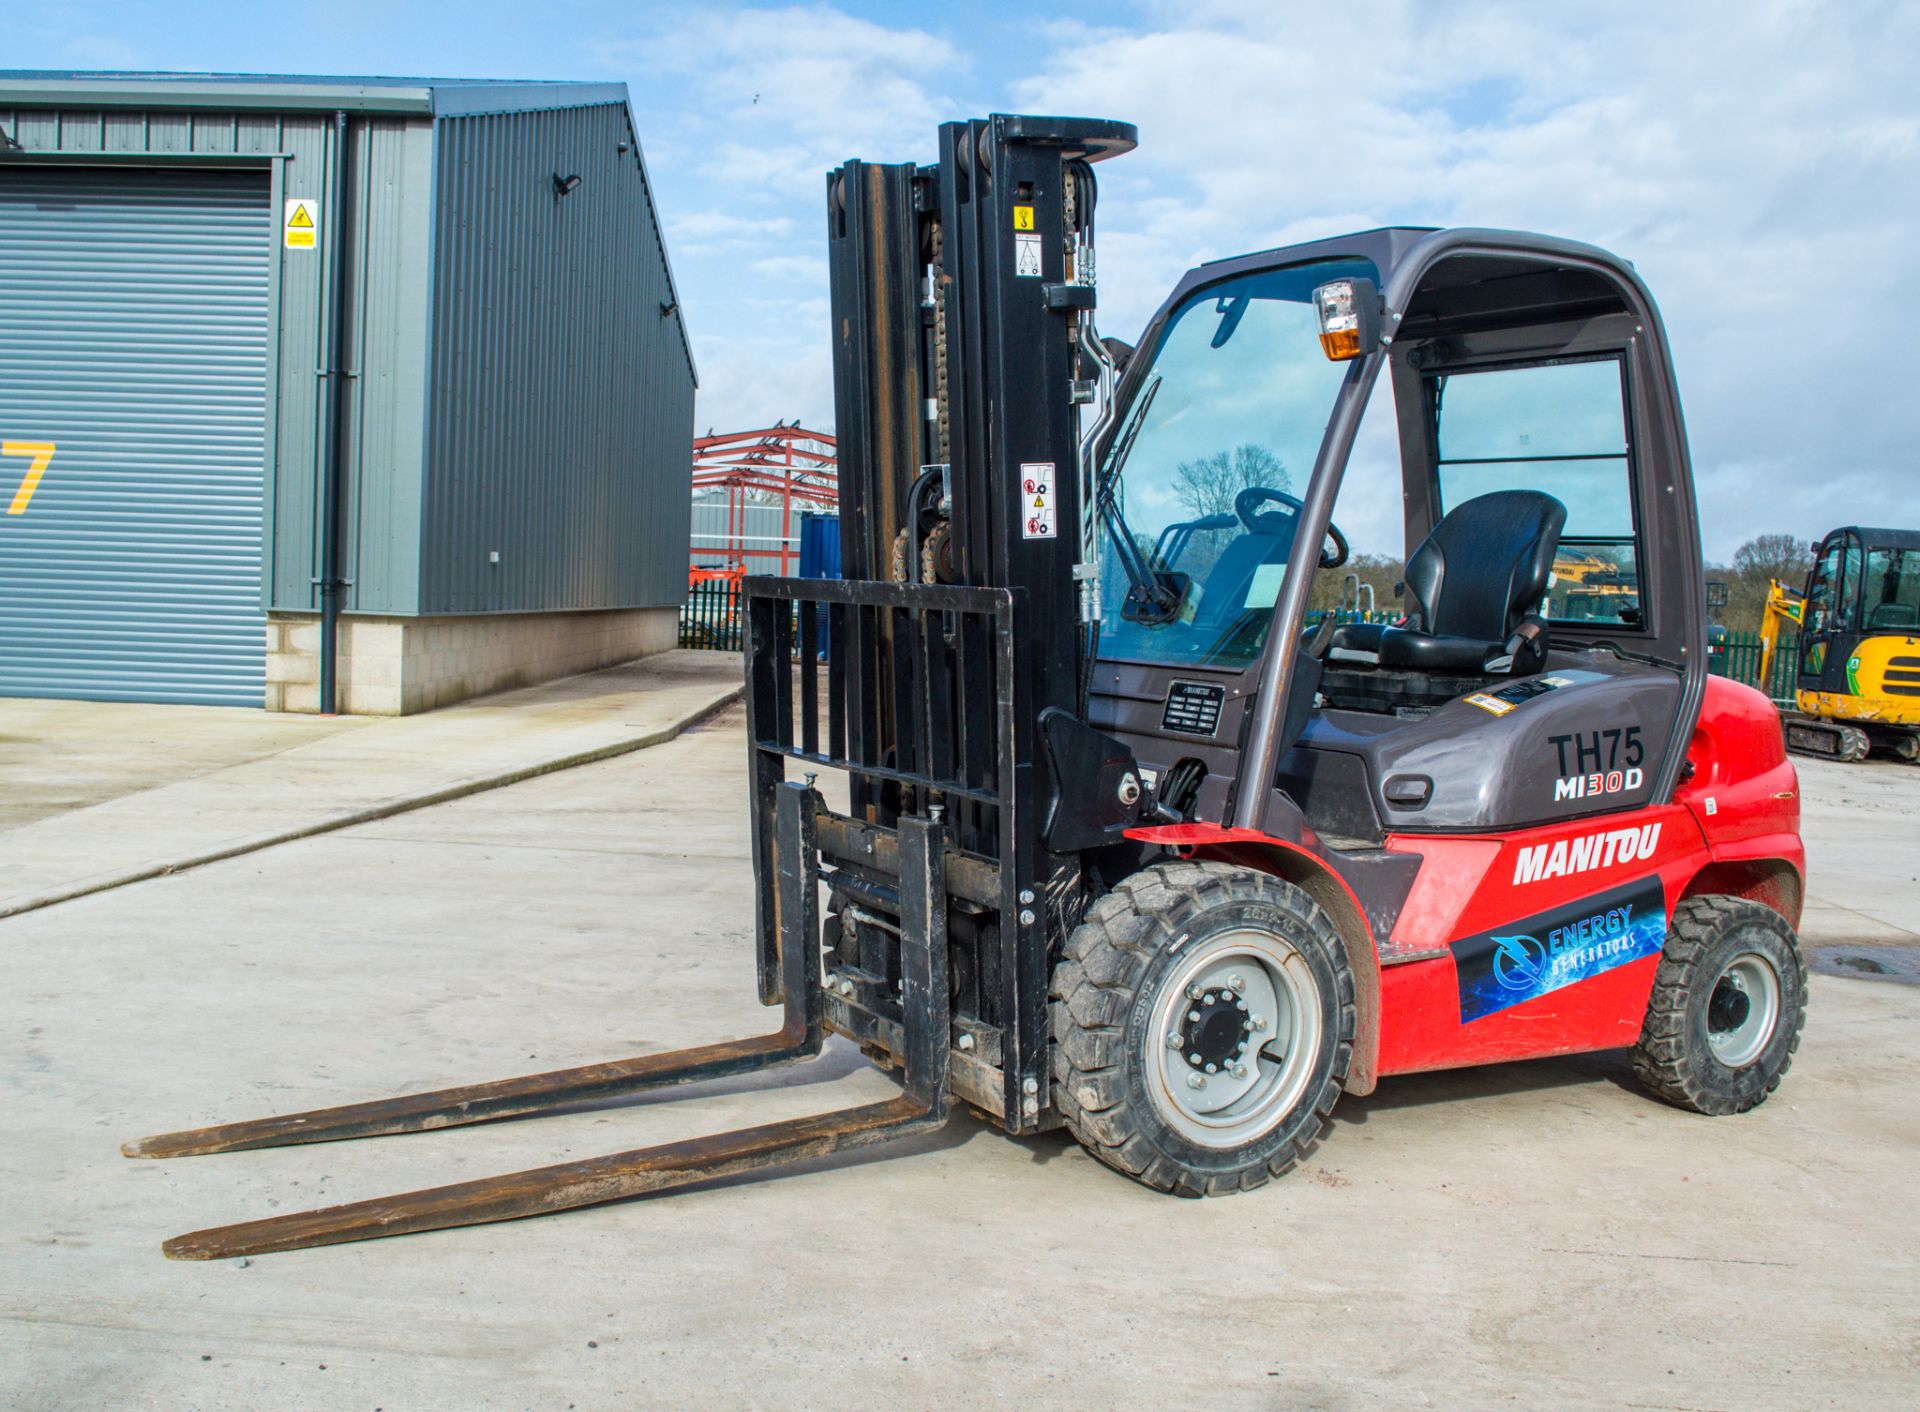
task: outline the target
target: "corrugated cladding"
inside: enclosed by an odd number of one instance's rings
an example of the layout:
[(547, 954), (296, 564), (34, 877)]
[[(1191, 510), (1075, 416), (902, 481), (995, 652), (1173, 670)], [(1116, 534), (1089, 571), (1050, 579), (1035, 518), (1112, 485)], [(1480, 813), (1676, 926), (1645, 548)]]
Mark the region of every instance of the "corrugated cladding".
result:
[[(625, 105), (596, 106), (442, 119), (438, 125), (434, 256), (420, 613), (445, 614), (678, 605), (685, 594), (694, 380), (664, 254)], [(555, 177), (580, 180), (566, 195), (557, 192)]]
[(797, 573), (803, 509), (793, 509), (790, 528), (783, 531), (784, 511), (780, 504), (750, 502), (730, 508), (726, 494), (715, 494), (693, 499), (691, 507), (690, 538), (691, 564), (700, 567), (721, 567), (729, 561), (728, 546), (737, 535), (750, 574), (781, 574), (780, 539), (788, 539), (788, 572)]
[[(628, 108), (600, 93), (590, 105), (443, 117), (352, 111), (349, 412), (344, 549), (348, 612), (417, 615), (671, 606), (685, 597), (694, 370), (676, 299)], [(270, 111), (271, 92), (232, 112), (180, 107), (0, 107), (0, 123), (35, 159), (197, 161), (225, 156), (270, 171), (275, 214), (294, 196), (331, 202), (333, 117), (329, 111)], [(276, 239), (271, 269), (275, 354), (269, 372), (263, 598), (271, 610), (316, 611), (326, 250), (284, 250)], [(582, 178), (571, 195), (556, 197), (554, 174)], [(557, 84), (527, 96), (564, 101), (575, 89)]]
[(265, 621), (260, 598), (273, 218), (265, 169), (135, 168), (0, 164), (0, 454), (7, 458), (0, 513), (0, 694), (258, 706), (265, 681)]
[[(323, 114), (107, 109), (0, 109), (0, 122), (30, 153), (55, 152), (83, 159), (97, 155), (153, 156), (156, 160), (228, 154), (269, 166), (274, 174), (274, 199), (323, 196), (329, 168), (330, 120)], [(278, 336), (266, 415), (273, 452), (266, 469), (269, 508), (263, 590), (269, 607), (312, 607), (319, 396), (317, 372), (324, 263), (310, 254), (305, 259), (272, 259), (270, 297)]]

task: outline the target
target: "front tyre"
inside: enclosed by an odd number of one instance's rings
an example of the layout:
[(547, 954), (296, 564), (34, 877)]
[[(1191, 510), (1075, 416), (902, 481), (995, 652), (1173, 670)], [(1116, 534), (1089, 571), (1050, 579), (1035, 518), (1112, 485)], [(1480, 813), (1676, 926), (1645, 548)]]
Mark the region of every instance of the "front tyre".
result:
[(1632, 1058), (1636, 1076), (1655, 1095), (1679, 1107), (1716, 1117), (1756, 1108), (1779, 1085), (1798, 1046), (1805, 1015), (1806, 975), (1794, 931), (1778, 913), (1760, 904), (1725, 896), (1700, 896), (1678, 904), (1658, 968), (1643, 1031)]
[(1073, 1134), (1096, 1159), (1155, 1188), (1189, 1197), (1252, 1189), (1289, 1170), (1320, 1138), (1347, 1074), (1355, 1026), (1354, 985), (1343, 943), (1328, 915), (1301, 890), (1273, 876), (1224, 864), (1183, 862), (1156, 865), (1131, 876), (1095, 903), (1068, 938), (1053, 977), (1051, 1014), (1055, 1100)]

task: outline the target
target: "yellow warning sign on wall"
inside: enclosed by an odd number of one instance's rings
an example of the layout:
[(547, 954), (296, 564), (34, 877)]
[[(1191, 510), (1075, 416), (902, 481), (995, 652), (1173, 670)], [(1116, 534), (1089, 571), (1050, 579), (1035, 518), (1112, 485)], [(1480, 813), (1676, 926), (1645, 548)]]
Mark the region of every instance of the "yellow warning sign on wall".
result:
[(316, 247), (319, 210), (318, 200), (295, 197), (286, 201), (283, 228), (283, 242), (286, 249), (312, 249)]
[(1035, 211), (1032, 205), (1014, 205), (1013, 210), (1013, 223), (1015, 231), (1033, 231), (1035, 227)]

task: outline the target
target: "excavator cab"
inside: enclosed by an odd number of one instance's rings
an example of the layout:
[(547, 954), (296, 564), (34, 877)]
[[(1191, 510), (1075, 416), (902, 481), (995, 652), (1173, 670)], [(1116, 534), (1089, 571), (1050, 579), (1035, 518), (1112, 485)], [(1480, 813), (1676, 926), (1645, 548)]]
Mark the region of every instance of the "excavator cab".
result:
[[(1245, 1191), (1285, 1172), (1320, 1139), (1336, 1102), (1400, 1073), (1621, 1047), (1654, 1094), (1700, 1114), (1736, 1114), (1766, 1099), (1789, 1065), (1804, 1015), (1797, 784), (1768, 701), (1707, 671), (1701, 560), (1681, 408), (1657, 308), (1631, 266), (1603, 250), (1542, 236), (1486, 230), (1382, 229), (1214, 262), (1187, 274), (1131, 350), (1096, 331), (1096, 167), (1135, 145), (1124, 122), (999, 114), (943, 126), (934, 163), (844, 163), (826, 181), (843, 578), (746, 581), (748, 743), (759, 993), (783, 1023), (759, 1038), (143, 1140), (126, 1151), (145, 1158), (435, 1129), (804, 1061), (837, 1034), (901, 1078), (901, 1096), (878, 1104), (175, 1238), (167, 1253), (205, 1259), (538, 1214), (804, 1160), (938, 1126), (961, 1103), (1016, 1137), (1065, 1125), (1097, 1160), (1158, 1190), (1193, 1196)], [(1359, 423), (1384, 378), (1397, 438), (1407, 566), (1399, 621), (1358, 625), (1308, 619), (1312, 582), (1348, 557), (1338, 506)]]
[(1800, 629), (1795, 666), (1796, 713), (1786, 722), (1789, 747), (1805, 754), (1856, 762), (1875, 750), (1910, 763), (1920, 759), (1920, 531), (1850, 526), (1834, 529), (1815, 547), (1815, 561), (1797, 602), (1783, 585), (1771, 586), (1763, 629), (1763, 677), (1769, 672), (1781, 622), (1796, 621)]

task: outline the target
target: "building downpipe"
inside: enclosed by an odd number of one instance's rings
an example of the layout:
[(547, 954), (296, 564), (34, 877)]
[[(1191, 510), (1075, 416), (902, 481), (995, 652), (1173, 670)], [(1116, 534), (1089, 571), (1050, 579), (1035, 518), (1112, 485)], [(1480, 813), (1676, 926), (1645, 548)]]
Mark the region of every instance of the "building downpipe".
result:
[(351, 130), (346, 112), (334, 112), (332, 194), (325, 228), (329, 263), (325, 353), (321, 375), (324, 381), (319, 529), (320, 653), (318, 710), (324, 716), (338, 713), (338, 640), (341, 599), (346, 585), (341, 575), (340, 531), (347, 442), (347, 347), (348, 319), (347, 296)]

